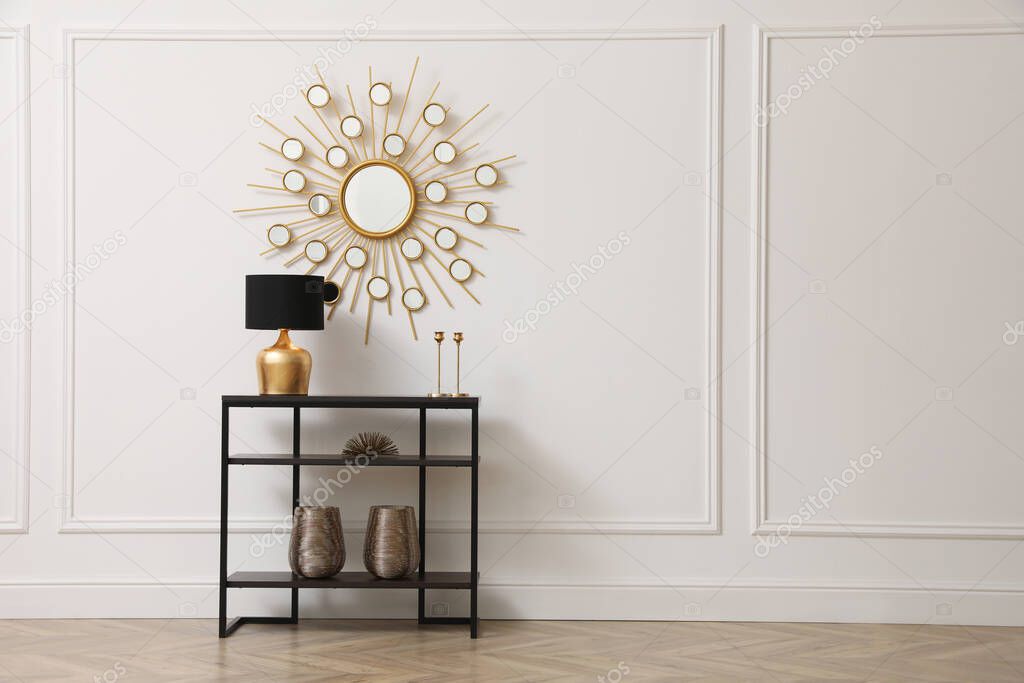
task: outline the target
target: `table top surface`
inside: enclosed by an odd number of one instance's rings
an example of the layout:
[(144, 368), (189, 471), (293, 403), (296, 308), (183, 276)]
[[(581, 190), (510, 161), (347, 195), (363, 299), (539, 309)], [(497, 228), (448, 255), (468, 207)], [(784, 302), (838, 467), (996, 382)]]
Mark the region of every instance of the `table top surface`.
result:
[(413, 396), (380, 395), (372, 396), (327, 395), (222, 395), (222, 405), (229, 407), (341, 407), (364, 408), (424, 408), (469, 409), (479, 407), (480, 396), (457, 397), (451, 396), (432, 398), (425, 395)]

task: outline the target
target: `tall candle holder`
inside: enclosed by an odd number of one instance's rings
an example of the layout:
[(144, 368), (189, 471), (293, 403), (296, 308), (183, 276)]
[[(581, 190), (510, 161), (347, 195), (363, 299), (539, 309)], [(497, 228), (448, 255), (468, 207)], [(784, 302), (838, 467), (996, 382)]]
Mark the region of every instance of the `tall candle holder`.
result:
[(455, 341), (457, 349), (456, 358), (456, 392), (450, 395), (454, 397), (468, 397), (470, 394), (461, 392), (460, 379), (461, 370), (460, 367), (461, 345), (464, 339), (464, 336), (462, 332), (454, 332), (453, 339)]
[(451, 396), (449, 394), (441, 392), (441, 345), (445, 338), (445, 335), (443, 331), (435, 331), (434, 338), (437, 343), (437, 391), (429, 393), (427, 396), (431, 398), (438, 398)]

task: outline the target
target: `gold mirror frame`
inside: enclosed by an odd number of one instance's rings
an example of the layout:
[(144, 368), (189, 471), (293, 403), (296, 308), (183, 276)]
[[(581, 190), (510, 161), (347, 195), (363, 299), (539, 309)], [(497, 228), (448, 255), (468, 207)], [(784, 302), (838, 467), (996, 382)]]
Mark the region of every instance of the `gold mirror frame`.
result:
[[(356, 164), (345, 177), (340, 187), (338, 197), (339, 209), (343, 218), (351, 229), (363, 236), (372, 239), (382, 239), (390, 237), (404, 230), (415, 214), (417, 205), (416, 190), (415, 185), (404, 168), (388, 160), (371, 158)], [(369, 231), (359, 225), (349, 214), (345, 205), (344, 197), (349, 184), (359, 171), (372, 166), (384, 166), (396, 172), (405, 182), (410, 198), (409, 208), (405, 216), (397, 226), (385, 232), (377, 232)]]
[[(329, 85), (320, 69), (314, 66), (317, 78), (300, 99), (304, 111), (276, 122), (258, 115), (268, 134), (281, 137), (258, 142), (266, 151), (290, 164), (265, 166), (263, 170), (275, 176), (274, 182), (246, 183), (261, 191), (291, 193), (289, 199), (264, 201), (255, 206), (234, 209), (234, 213), (252, 217), (285, 211), (301, 214), (266, 227), (268, 245), (259, 255), (282, 259), (284, 268), (303, 268), (307, 274), (323, 271), (332, 289), (326, 301), (328, 319), (343, 308), (353, 315), (361, 307), (365, 313), (364, 345), (369, 341), (374, 306), (386, 305), (390, 316), (394, 293), (421, 305), (405, 309), (413, 339), (418, 339), (414, 314), (434, 302), (435, 294), (450, 307), (456, 307), (449, 284), (479, 305), (471, 280), (480, 271), (462, 255), (463, 244), (484, 248), (480, 235), (497, 230), (520, 232), (518, 227), (494, 221), (492, 202), (461, 194), (505, 184), (504, 179), (488, 184), (478, 182), (483, 168), (499, 175), (498, 165), (516, 158), (515, 153), (474, 163), (469, 153), (481, 145), (464, 138), (470, 126), (490, 105), (485, 103), (473, 113), (458, 115), (437, 100), (441, 81), (436, 81), (424, 100), (413, 101), (419, 58), (414, 59), (405, 88), (394, 89), (389, 78), (375, 78), (371, 67), (366, 85), (384, 93), (381, 84), (391, 92), (387, 104), (377, 104), (361, 86), (354, 91), (350, 83)], [(365, 192), (367, 197), (398, 197), (405, 190), (409, 197), (406, 216), (368, 212), (364, 220), (387, 229), (376, 233), (357, 224), (344, 201), (348, 191)], [(466, 233), (452, 227), (457, 239), (451, 249), (435, 251), (437, 229), (453, 221), (465, 224)], [(397, 171), (402, 183), (389, 176), (365, 184), (353, 181), (357, 173), (373, 164)], [(382, 278), (389, 291), (381, 300), (367, 294), (366, 279)], [(425, 190), (433, 182), (447, 190), (441, 203), (428, 202)], [(428, 301), (423, 284), (432, 284), (435, 290)], [(307, 181), (297, 193), (300, 176)], [(283, 186), (287, 176), (293, 189)], [(310, 263), (310, 250), (318, 260)], [(352, 204), (357, 216), (362, 208)], [(389, 153), (402, 146), (401, 154)], [(316, 117), (311, 126), (306, 116)], [(278, 243), (269, 242), (272, 233)]]

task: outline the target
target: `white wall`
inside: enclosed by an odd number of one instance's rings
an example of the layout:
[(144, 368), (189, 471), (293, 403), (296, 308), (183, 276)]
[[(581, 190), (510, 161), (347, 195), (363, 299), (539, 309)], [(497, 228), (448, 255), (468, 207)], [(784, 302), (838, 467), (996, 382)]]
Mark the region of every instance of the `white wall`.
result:
[[(9, 320), (39, 298), (31, 330), (0, 346), (8, 371), (0, 429), (0, 616), (210, 616), (216, 612), (219, 396), (254, 391), (253, 356), (270, 338), (242, 328), (242, 274), (281, 270), (258, 256), (267, 219), (230, 214), (274, 196), (243, 186), (266, 181), (268, 131), (250, 126), (252, 108), (272, 99), (319, 53), (361, 23), (371, 28), (326, 74), (332, 87), (364, 83), (367, 66), (401, 84), (419, 54), (418, 102), (437, 78), (457, 118), (492, 103), (466, 141), (481, 141), (481, 160), (516, 153), (495, 211), (523, 234), (481, 233), (487, 248), (472, 253), (487, 277), (473, 284), (484, 306), (458, 296), (454, 311), (433, 306), (417, 318), (422, 340), (413, 343), (403, 318), (378, 316), (371, 345), (362, 346), (362, 318), (339, 311), (325, 332), (295, 335), (314, 355), (314, 393), (423, 393), (431, 386), (434, 346), (424, 330), (465, 330), (465, 386), (482, 397), (482, 615), (495, 618), (682, 618), (1022, 624), (1024, 434), (1016, 418), (1022, 353), (1002, 336), (1024, 313), (1018, 282), (1024, 247), (1016, 188), (1024, 139), (1024, 96), (1015, 83), (1024, 61), (1020, 7), (1008, 2), (702, 3), (447, 3), (443, 14), (411, 3), (171, 3), (147, 2), (2, 4), (3, 18), (26, 33), (0, 33), (0, 117), (4, 220), (2, 320)], [(288, 515), (288, 472), (250, 469), (233, 474), (231, 569), (286, 568), (284, 544), (254, 554), (254, 542)], [(465, 472), (430, 474), (431, 567), (460, 569), (467, 562)], [(363, 471), (336, 498), (346, 523), (350, 570), (360, 568), (361, 528), (370, 503), (414, 501), (414, 473)], [(406, 450), (415, 448), (415, 415), (316, 413), (309, 414), (302, 439), (311, 450), (333, 450), (360, 428), (387, 429)], [(512, 344), (501, 333), (622, 231), (630, 243)], [(412, 594), (305, 594), (304, 615), (408, 615), (415, 609)], [(285, 413), (238, 411), (232, 451), (287, 450), (290, 422)], [(61, 273), (113, 237), (109, 252), (67, 295), (48, 296)], [(465, 452), (466, 421), (440, 415), (431, 423), (430, 448)], [(233, 590), (231, 612), (281, 610), (286, 595)], [(28, 135), (31, 139), (31, 253), (28, 248)], [(285, 124), (305, 106), (297, 97), (274, 120)], [(832, 53), (827, 78), (807, 71)], [(431, 596), (463, 611), (464, 595)], [(333, 471), (307, 472), (306, 491)], [(847, 36), (860, 27), (874, 36), (862, 43)]]

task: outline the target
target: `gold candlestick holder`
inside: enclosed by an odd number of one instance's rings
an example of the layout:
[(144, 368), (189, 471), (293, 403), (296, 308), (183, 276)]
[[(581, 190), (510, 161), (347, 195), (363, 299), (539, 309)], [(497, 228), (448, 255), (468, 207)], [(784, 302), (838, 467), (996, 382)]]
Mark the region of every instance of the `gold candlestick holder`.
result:
[(449, 394), (441, 392), (441, 346), (445, 336), (444, 331), (436, 331), (434, 334), (434, 338), (437, 343), (437, 391), (429, 393), (427, 396), (431, 398), (438, 398), (451, 396)]
[(461, 345), (464, 339), (464, 336), (462, 332), (454, 332), (453, 339), (455, 341), (457, 349), (456, 370), (456, 392), (450, 395), (454, 397), (468, 397), (470, 394), (461, 392), (460, 379), (461, 370), (460, 367)]

